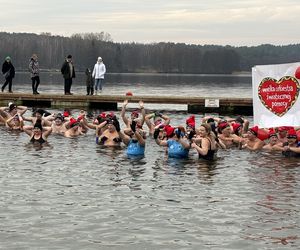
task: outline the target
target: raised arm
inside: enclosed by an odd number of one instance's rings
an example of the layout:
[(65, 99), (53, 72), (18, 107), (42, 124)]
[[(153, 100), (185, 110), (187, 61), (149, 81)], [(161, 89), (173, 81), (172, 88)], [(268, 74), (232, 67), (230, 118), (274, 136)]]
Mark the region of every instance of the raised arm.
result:
[(126, 100), (128, 99), (124, 100), (122, 107), (121, 114), (122, 119), (126, 126), (128, 126), (128, 121), (129, 123), (128, 119), (125, 114), (126, 111), (126, 107), (128, 103), (128, 100)]

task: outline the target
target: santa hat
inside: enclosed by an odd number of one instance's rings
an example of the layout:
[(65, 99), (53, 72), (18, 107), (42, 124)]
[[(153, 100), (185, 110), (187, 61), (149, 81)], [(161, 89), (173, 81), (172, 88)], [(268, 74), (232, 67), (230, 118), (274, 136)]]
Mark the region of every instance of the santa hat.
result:
[(190, 117), (186, 119), (186, 124), (187, 126), (192, 128), (195, 129), (195, 117), (196, 116), (192, 115)]
[(167, 138), (168, 137), (172, 137), (174, 133), (175, 128), (170, 126), (171, 125), (166, 125), (164, 128), (164, 129), (166, 133)]
[(72, 118), (71, 118), (69, 122), (70, 127), (72, 128), (78, 125), (79, 125), (79, 123), (76, 119)]
[(253, 126), (255, 127), (251, 127), (249, 130), (253, 135), (257, 136), (258, 134), (258, 126)]
[(291, 129), (293, 129), (293, 127), (289, 126), (280, 126), (282, 127), (278, 127), (278, 130), (279, 132), (288, 131)]
[(69, 117), (70, 116), (70, 112), (67, 110), (66, 109), (63, 113), (64, 118), (65, 117)]
[(222, 130), (230, 126), (228, 122), (226, 121), (221, 121), (218, 125), (218, 129), (221, 134)]
[(277, 137), (277, 135), (276, 131), (272, 128), (270, 128), (269, 131), (268, 136), (269, 134), (269, 138), (273, 137), (273, 136)]
[(234, 133), (238, 133), (236, 132), (243, 126), (239, 123), (232, 123), (231, 126), (232, 124), (232, 128)]
[(297, 135), (295, 129), (293, 128), (289, 130), (287, 134), (287, 138), (293, 138), (297, 139)]

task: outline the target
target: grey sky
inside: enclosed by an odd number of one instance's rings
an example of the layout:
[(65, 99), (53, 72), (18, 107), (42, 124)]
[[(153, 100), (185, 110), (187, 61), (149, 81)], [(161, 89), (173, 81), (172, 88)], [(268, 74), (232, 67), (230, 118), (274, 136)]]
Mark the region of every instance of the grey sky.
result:
[(93, 32), (99, 32), (103, 31), (109, 33), (115, 42), (139, 42), (143, 43), (162, 42), (181, 42), (189, 44), (211, 44), (241, 46), (250, 46), (268, 43), (278, 45), (282, 45), (300, 43), (300, 35), (299, 31), (300, 23), (300, 0), (294, 0), (226, 0), (123, 0), (29, 0), (14, 0), (6, 1), (0, 0), (1, 7), (0, 24), (0, 31), (13, 32), (24, 32), (33, 33), (50, 32), (55, 35), (69, 36), (74, 33)]

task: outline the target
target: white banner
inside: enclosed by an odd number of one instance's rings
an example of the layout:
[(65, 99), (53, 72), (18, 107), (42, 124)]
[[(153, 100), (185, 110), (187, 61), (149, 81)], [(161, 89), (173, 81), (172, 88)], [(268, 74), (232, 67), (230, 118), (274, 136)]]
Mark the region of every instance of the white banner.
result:
[(266, 128), (284, 126), (300, 126), (300, 101), (299, 92), (300, 62), (295, 63), (270, 65), (263, 65), (252, 67), (252, 79), (253, 99), (253, 103), (254, 125), (257, 125), (262, 128)]

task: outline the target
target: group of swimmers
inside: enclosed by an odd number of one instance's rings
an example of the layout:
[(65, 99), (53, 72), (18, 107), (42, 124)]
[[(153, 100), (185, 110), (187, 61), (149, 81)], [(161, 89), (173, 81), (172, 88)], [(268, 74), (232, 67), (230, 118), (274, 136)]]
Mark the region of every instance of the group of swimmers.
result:
[[(216, 152), (220, 149), (226, 149), (234, 147), (241, 149), (245, 149), (254, 151), (265, 150), (281, 152), (284, 156), (300, 156), (300, 143), (298, 143), (299, 132), (298, 128), (285, 126), (276, 128), (266, 129), (262, 129), (255, 126), (249, 128), (249, 121), (241, 116), (223, 119), (219, 117), (203, 117), (200, 125), (196, 127), (195, 115), (189, 116), (186, 120), (185, 125), (171, 125), (171, 121), (170, 117), (157, 111), (155, 112), (146, 114), (144, 104), (141, 100), (137, 109), (131, 112), (130, 116), (126, 116), (126, 108), (129, 100), (125, 100), (122, 106), (120, 117), (124, 124), (121, 126), (118, 118), (114, 112), (104, 112), (90, 119), (85, 111), (81, 111), (77, 117), (72, 116), (70, 111), (66, 110), (61, 113), (50, 113), (42, 109), (36, 109), (31, 116), (24, 116), (28, 109), (26, 106), (18, 106), (14, 103), (9, 103), (7, 107), (0, 107), (0, 124), (5, 126), (9, 129), (22, 131), (29, 135), (30, 142), (40, 144), (47, 142), (47, 139), (50, 134), (58, 134), (70, 138), (80, 136), (85, 134), (90, 130), (94, 130), (96, 143), (108, 147), (113, 147), (125, 145), (128, 156), (143, 156), (145, 152), (146, 140), (147, 136), (154, 139), (158, 146), (165, 147), (168, 157), (177, 158), (187, 158), (191, 149), (197, 152), (200, 158), (207, 160), (215, 160)], [(148, 127), (147, 132), (144, 127)]]

